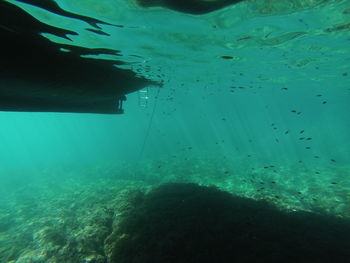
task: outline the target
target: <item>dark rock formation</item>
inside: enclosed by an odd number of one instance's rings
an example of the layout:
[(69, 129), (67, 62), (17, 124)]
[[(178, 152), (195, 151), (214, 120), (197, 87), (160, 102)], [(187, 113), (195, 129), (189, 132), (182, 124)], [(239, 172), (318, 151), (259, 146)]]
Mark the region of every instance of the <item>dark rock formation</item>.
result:
[(106, 241), (106, 246), (110, 249), (107, 253), (110, 263), (180, 263), (215, 262), (219, 263), (234, 262), (328, 262), (347, 262), (350, 257), (350, 225), (348, 221), (326, 215), (322, 215), (303, 212), (288, 213), (279, 210), (273, 206), (263, 202), (237, 197), (214, 188), (204, 187), (193, 184), (167, 184), (155, 189), (143, 198), (138, 198), (133, 210), (129, 211), (124, 218), (118, 218), (119, 223), (114, 225), (114, 231)]

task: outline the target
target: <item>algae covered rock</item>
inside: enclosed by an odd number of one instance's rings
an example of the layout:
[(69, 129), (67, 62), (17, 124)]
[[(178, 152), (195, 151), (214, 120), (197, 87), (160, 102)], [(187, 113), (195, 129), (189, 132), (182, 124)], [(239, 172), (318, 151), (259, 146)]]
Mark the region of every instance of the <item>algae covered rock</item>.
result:
[(114, 223), (114, 231), (105, 242), (109, 249), (107, 254), (109, 263), (155, 263), (235, 262), (330, 262), (335, 259), (339, 262), (345, 262), (350, 256), (350, 226), (348, 221), (328, 216), (302, 212), (286, 213), (265, 202), (252, 200), (235, 196), (217, 189), (193, 184), (178, 184), (174, 183), (160, 186), (144, 196), (143, 200), (134, 205), (133, 209)]

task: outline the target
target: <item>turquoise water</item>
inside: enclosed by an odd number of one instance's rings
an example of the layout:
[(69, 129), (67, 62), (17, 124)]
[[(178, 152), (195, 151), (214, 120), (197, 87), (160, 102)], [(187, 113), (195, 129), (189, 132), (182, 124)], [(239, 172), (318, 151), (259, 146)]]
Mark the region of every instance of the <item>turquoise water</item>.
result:
[[(205, 15), (195, 16), (160, 8), (142, 9), (133, 2), (124, 0), (84, 1), (56, 1), (60, 6), (67, 10), (124, 26), (120, 28), (106, 25), (100, 27), (111, 36), (98, 35), (86, 30), (89, 26), (85, 22), (59, 16), (29, 5), (10, 0), (45, 23), (78, 32), (79, 36), (72, 36), (72, 42), (45, 34), (52, 41), (87, 47), (111, 48), (121, 50), (121, 60), (128, 63), (120, 67), (130, 69), (147, 78), (165, 83), (162, 87), (146, 87), (148, 100), (139, 92), (129, 94), (124, 106), (125, 115), (113, 115), (60, 113), (30, 113), (0, 112), (0, 194), (0, 262), (106, 262), (106, 256), (92, 244), (103, 243), (108, 234), (107, 229), (102, 235), (98, 216), (100, 209), (105, 206), (114, 211), (113, 201), (122, 199), (124, 191), (137, 189), (146, 192), (160, 184), (170, 182), (192, 182), (206, 186), (215, 186), (238, 196), (258, 200), (265, 200), (288, 212), (304, 211), (322, 213), (342, 218), (350, 218), (350, 42), (350, 1), (280, 1), (278, 5), (273, 1), (246, 1)], [(69, 259), (68, 235), (75, 235), (80, 258)], [(102, 55), (96, 58), (110, 58)]]

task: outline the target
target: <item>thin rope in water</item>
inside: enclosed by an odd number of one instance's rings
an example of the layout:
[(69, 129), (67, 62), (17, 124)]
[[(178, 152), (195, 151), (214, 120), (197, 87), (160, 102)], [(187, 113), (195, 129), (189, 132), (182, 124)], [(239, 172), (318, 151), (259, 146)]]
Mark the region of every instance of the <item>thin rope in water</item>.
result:
[(152, 111), (149, 123), (146, 132), (143, 143), (142, 147), (139, 154), (139, 160), (141, 160), (142, 155), (143, 155), (146, 143), (149, 136), (150, 131), (154, 116), (157, 104), (160, 91), (160, 87), (158, 87), (158, 90), (156, 95), (155, 100)]

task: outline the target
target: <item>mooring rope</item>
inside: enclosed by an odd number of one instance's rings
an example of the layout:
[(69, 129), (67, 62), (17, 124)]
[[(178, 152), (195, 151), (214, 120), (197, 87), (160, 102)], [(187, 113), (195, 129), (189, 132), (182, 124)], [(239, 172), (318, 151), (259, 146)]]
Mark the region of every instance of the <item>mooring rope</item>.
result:
[(150, 131), (152, 124), (155, 112), (157, 104), (160, 91), (160, 87), (158, 87), (158, 90), (156, 95), (155, 100), (152, 111), (150, 119), (143, 142), (142, 147), (139, 154), (139, 160), (141, 160), (142, 155), (143, 155), (146, 143), (149, 136)]

